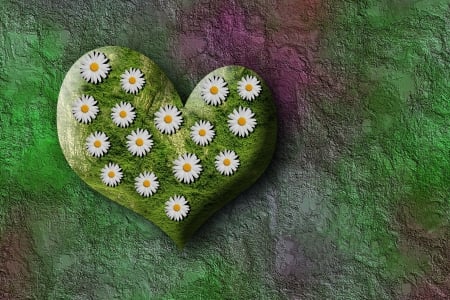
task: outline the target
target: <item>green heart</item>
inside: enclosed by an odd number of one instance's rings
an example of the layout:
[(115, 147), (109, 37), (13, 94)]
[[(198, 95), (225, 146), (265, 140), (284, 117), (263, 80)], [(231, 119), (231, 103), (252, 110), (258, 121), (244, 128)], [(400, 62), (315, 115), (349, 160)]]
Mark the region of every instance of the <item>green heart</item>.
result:
[[(218, 210), (253, 184), (264, 171), (271, 160), (276, 142), (276, 111), (269, 88), (255, 72), (240, 66), (227, 66), (216, 70), (207, 75), (195, 88), (184, 105), (170, 81), (155, 63), (145, 56), (127, 48), (109, 46), (94, 50), (77, 61), (68, 72), (61, 87), (58, 103), (57, 120), (59, 140), (64, 154), (71, 167), (88, 185), (110, 199), (150, 220), (172, 238), (179, 247), (183, 247), (196, 230)], [(163, 133), (156, 126), (155, 113), (167, 105), (177, 106), (183, 121), (174, 134)], [(113, 123), (112, 108), (121, 102), (126, 102), (134, 106), (135, 118), (129, 126), (121, 127)], [(203, 146), (196, 144), (191, 136), (192, 126), (201, 120), (209, 121), (213, 128), (215, 135), (209, 144)], [(138, 129), (146, 129), (154, 142), (150, 150), (136, 146), (141, 156), (133, 155), (128, 148), (128, 140), (131, 145), (143, 145), (136, 140), (126, 137)], [(260, 82), (253, 85), (253, 92), (260, 85), (261, 92), (251, 101), (242, 98), (237, 85), (246, 76), (254, 76)], [(207, 94), (214, 102), (225, 88), (218, 83), (219, 93), (205, 86), (214, 76), (220, 77), (225, 81), (228, 92), (226, 99), (217, 105), (207, 104), (203, 97)], [(201, 172), (196, 172), (195, 161), (185, 166), (185, 162), (180, 163), (178, 179), (173, 170), (175, 160), (185, 153), (194, 154), (200, 160)], [(137, 190), (146, 180), (135, 181), (142, 172), (153, 172), (159, 185), (155, 192), (150, 190), (158, 185), (153, 177), (140, 190), (148, 193), (142, 196)], [(128, 87), (122, 88), (121, 75), (131, 68), (138, 69), (143, 73), (143, 77), (136, 75), (137, 82), (125, 77)], [(238, 116), (230, 117), (239, 107), (250, 109), (254, 116), (244, 116), (245, 124), (237, 125)], [(96, 114), (93, 105), (84, 106), (78, 99), (84, 95), (93, 97), (99, 110)], [(86, 144), (89, 136), (96, 132), (104, 132), (108, 138), (109, 147), (104, 148), (107, 143), (97, 136), (89, 141), (91, 151)], [(86, 59), (95, 52), (103, 54), (108, 61), (92, 59), (98, 63), (91, 66)], [(243, 130), (253, 128), (245, 137), (234, 134), (228, 124), (229, 119), (235, 127)], [(237, 156), (228, 161), (216, 157), (224, 150), (234, 151)], [(159, 121), (160, 126), (175, 126), (176, 122), (176, 113), (171, 120)], [(183, 196), (186, 201), (176, 205), (166, 203), (176, 196)], [(216, 160), (224, 168), (233, 174), (223, 175), (216, 167)], [(116, 163), (122, 170), (103, 170), (110, 163)], [(141, 90), (135, 90), (140, 77), (146, 79)], [(196, 138), (210, 140), (199, 130), (195, 130)], [(92, 74), (82, 73), (81, 68), (93, 69)], [(179, 220), (172, 220), (166, 213), (166, 209)], [(102, 171), (107, 182), (116, 186), (110, 186), (102, 181)], [(190, 183), (184, 183), (182, 178), (195, 179)], [(256, 120), (256, 126), (251, 126), (251, 118)], [(93, 155), (96, 151), (104, 154), (99, 157)], [(237, 159), (240, 165), (234, 170), (235, 163)], [(92, 83), (97, 76), (100, 82)], [(111, 67), (109, 71), (103, 68), (107, 65)], [(127, 93), (126, 88), (137, 93)], [(104, 76), (95, 75), (104, 71)], [(88, 117), (93, 111), (95, 116)]]

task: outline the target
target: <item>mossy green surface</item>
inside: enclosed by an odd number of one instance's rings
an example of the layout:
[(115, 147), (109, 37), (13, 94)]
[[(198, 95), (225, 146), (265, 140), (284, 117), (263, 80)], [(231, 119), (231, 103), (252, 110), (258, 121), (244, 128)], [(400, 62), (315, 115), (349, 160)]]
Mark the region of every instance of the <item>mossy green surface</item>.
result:
[[(174, 87), (158, 66), (145, 56), (127, 48), (109, 46), (95, 50), (105, 54), (109, 59), (111, 70), (108, 77), (100, 84), (87, 83), (80, 75), (80, 59), (73, 65), (67, 74), (62, 85), (58, 101), (57, 120), (59, 141), (66, 159), (77, 174), (94, 189), (114, 201), (132, 210), (150, 220), (172, 238), (179, 247), (183, 246), (197, 229), (214, 213), (254, 183), (263, 172), (271, 160), (276, 141), (276, 115), (275, 108), (269, 88), (257, 74), (246, 68), (238, 66), (229, 66), (218, 69), (207, 75), (204, 80), (214, 75), (224, 77), (230, 91), (226, 101), (217, 107), (206, 104), (200, 96), (200, 90), (203, 80), (195, 88), (184, 106)], [(185, 153), (194, 153), (200, 158), (203, 169), (198, 180), (191, 184), (180, 183), (172, 173), (173, 160)], [(257, 125), (254, 132), (245, 138), (235, 136), (229, 129), (227, 123), (228, 115), (240, 106), (250, 108), (255, 114)], [(167, 104), (172, 104), (182, 111), (183, 121), (182, 128), (173, 135), (162, 134), (154, 125), (154, 113)], [(94, 121), (89, 124), (80, 124), (73, 116), (71, 110), (73, 102), (83, 94), (93, 96), (98, 103), (100, 111)], [(152, 135), (154, 144), (150, 152), (144, 157), (133, 156), (126, 148), (126, 136), (138, 128), (147, 129)], [(129, 68), (139, 68), (145, 75), (146, 83), (141, 91), (136, 95), (126, 93), (120, 86), (120, 75)], [(233, 150), (239, 155), (240, 165), (236, 173), (231, 176), (223, 176), (214, 168), (215, 157), (223, 150)], [(95, 131), (101, 131), (106, 133), (111, 143), (111, 147), (106, 155), (100, 158), (91, 157), (85, 148), (86, 138)], [(204, 146), (198, 146), (190, 139), (190, 129), (198, 120), (208, 120), (213, 124), (216, 134), (211, 144)], [(188, 201), (191, 209), (187, 217), (179, 222), (170, 220), (165, 213), (165, 202), (174, 195), (183, 195)], [(111, 108), (122, 101), (130, 102), (134, 107), (137, 115), (133, 123), (127, 128), (120, 128), (113, 123), (111, 117)], [(244, 75), (255, 75), (261, 81), (262, 93), (253, 101), (246, 101), (240, 98), (237, 89), (237, 83)], [(135, 191), (134, 180), (143, 171), (154, 172), (158, 177), (160, 186), (156, 194), (149, 197), (142, 197)], [(124, 176), (121, 183), (115, 187), (109, 187), (102, 183), (100, 176), (101, 169), (110, 162), (117, 163), (122, 168)]]

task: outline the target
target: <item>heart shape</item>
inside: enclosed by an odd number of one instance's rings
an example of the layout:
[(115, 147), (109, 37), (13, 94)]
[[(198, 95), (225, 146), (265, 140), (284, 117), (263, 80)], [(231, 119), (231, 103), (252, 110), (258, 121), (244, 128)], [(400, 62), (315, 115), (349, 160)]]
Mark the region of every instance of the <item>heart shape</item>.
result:
[(269, 88), (255, 72), (240, 66), (228, 66), (214, 70), (198, 83), (184, 105), (169, 79), (151, 59), (130, 49), (114, 46), (108, 46), (93, 50), (80, 58), (69, 70), (62, 84), (58, 100), (57, 117), (58, 136), (63, 153), (73, 170), (91, 187), (110, 199), (148, 219), (161, 229), (181, 248), (201, 225), (218, 210), (254, 183), (270, 163), (276, 145), (276, 111)]

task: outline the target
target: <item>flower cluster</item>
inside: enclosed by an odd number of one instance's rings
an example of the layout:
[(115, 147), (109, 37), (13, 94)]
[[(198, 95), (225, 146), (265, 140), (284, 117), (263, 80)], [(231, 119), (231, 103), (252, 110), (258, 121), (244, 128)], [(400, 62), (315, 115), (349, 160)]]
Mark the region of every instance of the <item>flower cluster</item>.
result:
[[(183, 195), (175, 195), (165, 202), (165, 213), (171, 220), (180, 221), (184, 219), (188, 214), (190, 210), (190, 205)], [(152, 172), (145, 171), (139, 174), (134, 181), (135, 190), (143, 197), (148, 197), (154, 195), (157, 191), (160, 185), (157, 176)], [(121, 167), (117, 164), (113, 163), (109, 163), (102, 168), (101, 173), (101, 179), (104, 184), (110, 187), (114, 187), (120, 183), (123, 177), (123, 172)]]
[[(238, 109), (234, 109), (233, 112), (228, 115), (228, 126), (230, 131), (235, 135), (241, 137), (246, 137), (253, 132), (257, 123), (255, 115), (250, 108), (244, 108), (240, 106)], [(219, 105), (225, 102), (229, 93), (228, 84), (222, 77), (214, 76), (205, 80), (201, 88), (200, 95), (207, 104), (215, 106)], [(245, 100), (250, 102), (256, 99), (259, 95), (262, 89), (259, 80), (254, 76), (247, 75), (241, 78), (241, 79), (237, 84), (237, 91), (240, 97)], [(200, 125), (192, 127), (191, 138), (199, 145), (203, 146), (210, 143), (214, 135), (214, 131), (211, 131), (213, 126), (208, 126), (208, 128), (202, 128), (201, 135), (199, 130)], [(207, 132), (211, 132), (211, 134), (207, 136)]]
[[(206, 79), (201, 87), (200, 94), (203, 99), (207, 104), (215, 106), (219, 105), (224, 103), (229, 93), (228, 83), (221, 77), (217, 76), (213, 76)], [(247, 101), (252, 101), (256, 99), (259, 95), (262, 89), (259, 80), (254, 76), (247, 75), (247, 76), (241, 78), (241, 80), (237, 84), (237, 92), (241, 98)]]
[[(86, 54), (81, 60), (80, 69), (81, 77), (89, 83), (99, 84), (106, 80), (111, 70), (109, 60), (105, 54), (96, 51)], [(200, 158), (194, 153), (183, 153), (172, 161), (172, 171), (176, 180), (183, 184), (192, 184), (199, 179), (204, 169)], [(184, 120), (181, 111), (173, 105), (164, 105), (155, 112), (153, 120), (155, 128), (163, 135), (174, 135), (181, 129)], [(254, 132), (257, 122), (255, 115), (250, 108), (240, 106), (228, 114), (227, 127), (233, 135), (243, 138), (247, 137)], [(207, 105), (218, 106), (224, 104), (230, 93), (229, 85), (221, 76), (212, 76), (204, 80), (200, 88), (200, 95)], [(153, 136), (149, 129), (137, 128), (128, 133), (124, 145), (131, 155), (144, 158), (151, 152), (154, 145)], [(90, 124), (95, 120), (100, 112), (99, 102), (90, 95), (81, 95), (72, 103), (72, 114), (76, 121), (83, 124)], [(206, 147), (212, 143), (216, 137), (217, 133), (213, 123), (207, 120), (197, 120), (190, 128), (189, 136), (195, 145), (202, 147)], [(126, 129), (136, 121), (138, 113), (132, 103), (122, 101), (114, 105), (111, 109), (110, 117), (113, 124), (122, 129)], [(85, 140), (85, 147), (89, 155), (98, 159), (106, 155), (113, 145), (107, 133), (100, 131), (96, 131), (89, 134)], [(141, 197), (150, 197), (156, 194), (161, 186), (156, 174), (148, 169), (139, 173), (134, 179), (134, 189)], [(232, 150), (225, 149), (215, 154), (214, 165), (217, 172), (222, 175), (230, 176), (237, 172), (240, 165), (240, 160), (238, 154)], [(145, 75), (139, 68), (129, 68), (120, 75), (120, 87), (126, 93), (136, 95), (143, 89), (146, 83)], [(247, 75), (242, 77), (233, 90), (245, 101), (252, 102), (260, 95), (262, 88), (259, 80), (254, 76)], [(175, 221), (182, 221), (190, 211), (190, 205), (184, 195), (174, 195), (165, 202), (165, 212), (168, 218)], [(125, 176), (123, 170), (119, 164), (109, 161), (100, 171), (100, 179), (107, 187), (114, 187), (120, 184)]]

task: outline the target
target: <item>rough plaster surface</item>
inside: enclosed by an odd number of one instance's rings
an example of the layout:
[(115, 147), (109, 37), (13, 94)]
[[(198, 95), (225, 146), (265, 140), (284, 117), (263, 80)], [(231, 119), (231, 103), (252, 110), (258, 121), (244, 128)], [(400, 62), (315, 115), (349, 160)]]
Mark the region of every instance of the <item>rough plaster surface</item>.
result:
[[(0, 299), (17, 299), (448, 299), (450, 295), (450, 172), (449, 39), (450, 9), (448, 1), (321, 1), (317, 0), (279, 1), (18, 1), (1, 1), (0, 22)], [(203, 226), (181, 253), (163, 233), (150, 223), (92, 191), (69, 168), (58, 145), (56, 130), (56, 104), (59, 87), (66, 71), (79, 56), (89, 50), (104, 45), (127, 46), (143, 53), (159, 64), (176, 86), (182, 97), (186, 98), (199, 79), (217, 67), (229, 64), (245, 65), (262, 74), (277, 99), (280, 137), (273, 163), (257, 183)]]

